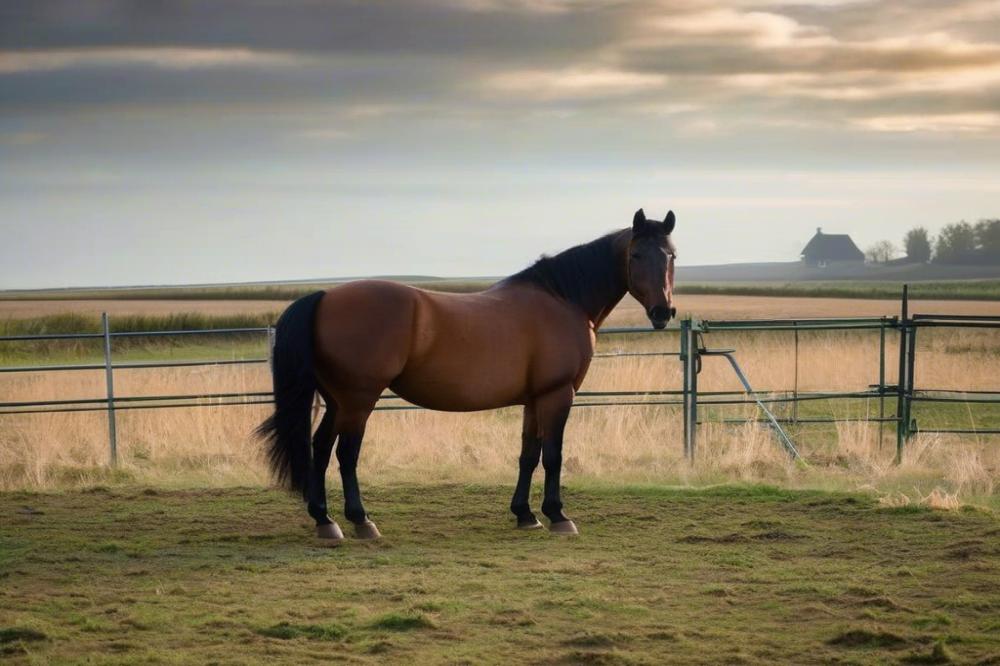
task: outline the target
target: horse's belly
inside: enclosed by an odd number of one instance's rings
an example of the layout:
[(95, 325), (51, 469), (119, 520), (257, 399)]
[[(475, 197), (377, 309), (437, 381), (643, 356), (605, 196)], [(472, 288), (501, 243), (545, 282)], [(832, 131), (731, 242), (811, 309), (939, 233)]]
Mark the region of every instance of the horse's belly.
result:
[(471, 370), (466, 373), (451, 377), (421, 373), (405, 373), (389, 386), (398, 395), (407, 401), (425, 408), (443, 411), (474, 411), (491, 409), (523, 403), (524, 394), (523, 382), (502, 382), (490, 381), (488, 377)]
[(403, 371), (389, 386), (399, 395), (417, 405), (443, 411), (476, 411), (525, 403), (529, 397), (554, 386), (571, 384), (579, 372), (581, 360), (590, 351), (578, 348), (573, 339), (580, 323), (569, 318), (548, 296), (533, 289), (503, 296), (493, 292), (469, 296), (424, 293), (416, 312), (411, 350)]

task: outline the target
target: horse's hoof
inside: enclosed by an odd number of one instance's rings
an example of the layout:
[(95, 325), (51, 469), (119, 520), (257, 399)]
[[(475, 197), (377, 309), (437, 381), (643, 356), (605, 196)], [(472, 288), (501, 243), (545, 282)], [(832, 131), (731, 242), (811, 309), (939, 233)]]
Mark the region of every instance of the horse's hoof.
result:
[(563, 521), (551, 523), (550, 528), (550, 532), (555, 535), (564, 536), (574, 536), (579, 534), (578, 530), (573, 521), (571, 520), (565, 520)]
[(536, 519), (538, 518), (532, 518), (525, 521), (519, 521), (517, 525), (517, 529), (524, 530), (534, 530), (543, 528), (543, 524)]
[(355, 535), (358, 539), (367, 540), (373, 540), (381, 538), (381, 534), (373, 521), (367, 520), (362, 523), (355, 523)]
[(317, 525), (316, 532), (321, 545), (329, 547), (335, 547), (340, 545), (344, 540), (344, 535), (341, 529), (337, 523), (333, 522), (328, 524)]

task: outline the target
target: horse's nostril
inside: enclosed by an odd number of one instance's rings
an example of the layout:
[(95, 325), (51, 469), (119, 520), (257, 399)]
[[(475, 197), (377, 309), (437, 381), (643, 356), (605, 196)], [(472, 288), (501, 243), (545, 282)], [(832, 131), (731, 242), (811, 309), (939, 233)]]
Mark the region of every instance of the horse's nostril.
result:
[(655, 306), (649, 310), (649, 316), (651, 320), (658, 321), (665, 321), (670, 317), (670, 312), (668, 308), (664, 306)]

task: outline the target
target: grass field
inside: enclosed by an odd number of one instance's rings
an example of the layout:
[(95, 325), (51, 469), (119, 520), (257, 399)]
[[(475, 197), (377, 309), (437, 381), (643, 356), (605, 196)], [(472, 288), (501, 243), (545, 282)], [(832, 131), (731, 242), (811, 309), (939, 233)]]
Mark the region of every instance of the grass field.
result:
[[(820, 298), (879, 299), (898, 299), (902, 290), (902, 283), (890, 281), (843, 281), (760, 282), (756, 283), (739, 282), (699, 283), (682, 284), (678, 286), (678, 294), (710, 294), (736, 296), (774, 296)], [(1000, 280), (949, 280), (916, 282), (910, 284), (910, 294), (913, 298), (929, 300), (939, 299), (958, 300), (1000, 300)]]
[[(282, 284), (118, 288), (114, 289), (68, 289), (0, 292), (0, 301), (37, 300), (63, 301), (70, 300), (219, 300), (223, 301), (252, 300), (290, 301), (317, 289), (325, 289), (340, 282), (326, 282)], [(677, 286), (677, 293), (683, 295), (771, 296), (786, 297), (873, 299), (899, 299), (903, 282), (884, 280), (823, 280), (739, 282), (688, 282), (682, 280)], [(978, 279), (974, 280), (931, 280), (910, 282), (911, 297), (923, 299), (973, 300), (1000, 300), (1000, 279)], [(485, 289), (495, 281), (491, 278), (451, 278), (429, 279), (414, 278), (401, 281), (423, 288), (440, 291), (467, 292)]]
[[(0, 336), (99, 332), (101, 328), (100, 312), (109, 312), (112, 331), (152, 331), (218, 328), (259, 328), (274, 324), (287, 303), (281, 301), (255, 300), (220, 301), (210, 300), (173, 301), (169, 300), (74, 300), (70, 301), (0, 300)], [(869, 317), (890, 316), (899, 312), (899, 300), (711, 295), (678, 296), (677, 305), (682, 315), (711, 320), (764, 318)], [(86, 342), (1, 343), (0, 364), (10, 364), (21, 358), (27, 361), (34, 357), (63, 359), (86, 355), (92, 358), (101, 354), (101, 341)], [(1000, 315), (1000, 302), (913, 299), (910, 312), (941, 314)], [(607, 321), (606, 326), (627, 326), (648, 327), (648, 321), (639, 303), (627, 296)], [(152, 341), (144, 339), (118, 339), (114, 348), (131, 353), (141, 347), (170, 350), (185, 346), (194, 347), (182, 339), (160, 338)], [(206, 344), (204, 337), (197, 346)]]
[(421, 484), (370, 487), (366, 493), (371, 513), (386, 535), (379, 543), (350, 542), (335, 550), (319, 547), (297, 502), (282, 494), (258, 489), (178, 491), (94, 488), (81, 492), (49, 494), (9, 493), (0, 495), (4, 527), (0, 552), (0, 647), (7, 663), (241, 663), (255, 662), (644, 664), (667, 663), (996, 663), (1000, 658), (1000, 521), (977, 510), (943, 513), (920, 508), (885, 508), (866, 496), (727, 486), (699, 490), (645, 487), (570, 486), (564, 495), (583, 532), (575, 540), (515, 531), (507, 514), (508, 487)]

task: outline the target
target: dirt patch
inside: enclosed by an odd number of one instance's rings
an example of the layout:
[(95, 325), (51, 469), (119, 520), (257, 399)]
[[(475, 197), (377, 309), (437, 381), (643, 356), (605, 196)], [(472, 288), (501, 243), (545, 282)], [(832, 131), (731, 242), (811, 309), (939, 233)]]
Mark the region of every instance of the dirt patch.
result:
[(347, 633), (345, 629), (337, 625), (304, 625), (282, 622), (277, 624), (256, 629), (255, 633), (266, 637), (284, 640), (290, 640), (298, 638), (304, 638), (313, 640), (334, 641), (342, 639)]
[(718, 536), (712, 535), (689, 535), (679, 538), (677, 542), (690, 544), (705, 543), (714, 543), (723, 544), (747, 542), (749, 539), (746, 535), (738, 533), (732, 533)]
[(791, 533), (782, 530), (775, 529), (748, 535), (736, 532), (724, 535), (686, 535), (677, 540), (681, 543), (687, 543), (691, 544), (700, 543), (717, 543), (721, 544), (738, 543), (743, 543), (753, 541), (784, 541), (799, 540), (805, 538), (804, 536)]
[(44, 641), (48, 639), (47, 635), (42, 632), (33, 629), (21, 627), (11, 627), (7, 628), (0, 628), (0, 654), (13, 655), (27, 652), (26, 644)]
[(755, 534), (751, 538), (755, 540), (768, 541), (788, 541), (804, 539), (804, 536), (777, 529), (775, 529)]
[(905, 638), (891, 632), (879, 631), (875, 632), (866, 630), (856, 629), (839, 634), (826, 642), (833, 646), (852, 649), (857, 648), (871, 649), (875, 648), (900, 649), (906, 646), (908, 642)]

